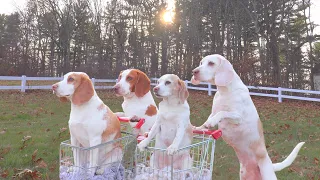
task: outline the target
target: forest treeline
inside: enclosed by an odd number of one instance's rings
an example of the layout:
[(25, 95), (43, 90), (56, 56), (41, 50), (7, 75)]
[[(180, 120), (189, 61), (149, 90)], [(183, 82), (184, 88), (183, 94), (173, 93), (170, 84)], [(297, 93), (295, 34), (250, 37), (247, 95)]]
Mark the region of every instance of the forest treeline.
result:
[(10, 15), (0, 15), (0, 75), (56, 76), (60, 76), (70, 71), (86, 71), (91, 77), (102, 78), (115, 78), (121, 70), (134, 67), (144, 71), (151, 77), (158, 77), (166, 73), (175, 73), (183, 79), (191, 78), (191, 71), (205, 55), (217, 53), (224, 55), (232, 64), (245, 83), (249, 85), (279, 86), (283, 87), (305, 89), (313, 89), (313, 69), (320, 61), (320, 36), (314, 33), (315, 26), (310, 19), (310, 7), (313, 1), (307, 0), (176, 0), (173, 23), (165, 23), (162, 18), (167, 6), (167, 1), (161, 0), (28, 0), (27, 6)]

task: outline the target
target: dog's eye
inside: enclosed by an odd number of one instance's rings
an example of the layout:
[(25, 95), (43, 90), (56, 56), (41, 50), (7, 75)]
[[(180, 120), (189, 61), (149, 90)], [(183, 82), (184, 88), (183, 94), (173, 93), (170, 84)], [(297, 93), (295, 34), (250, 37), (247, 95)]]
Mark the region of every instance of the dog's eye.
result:
[(120, 81), (122, 76), (120, 75), (117, 80), (118, 83)]
[(170, 81), (166, 81), (165, 84), (166, 85), (168, 85), (172, 83)]
[(74, 80), (71, 76), (69, 79), (68, 77), (68, 82), (73, 82)]
[(208, 65), (210, 66), (214, 66), (215, 63), (211, 62), (209, 62)]
[(128, 78), (127, 76), (127, 80), (130, 81), (133, 79), (133, 78), (129, 76)]

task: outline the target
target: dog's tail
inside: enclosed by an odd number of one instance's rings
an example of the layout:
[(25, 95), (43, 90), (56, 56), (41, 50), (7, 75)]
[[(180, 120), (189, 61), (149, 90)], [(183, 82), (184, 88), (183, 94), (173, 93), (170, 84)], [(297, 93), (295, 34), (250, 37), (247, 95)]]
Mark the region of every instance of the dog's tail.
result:
[(273, 164), (274, 171), (280, 171), (285, 168), (291, 165), (297, 156), (299, 151), (300, 151), (301, 147), (303, 146), (305, 142), (301, 142), (296, 145), (296, 146), (290, 154), (285, 160), (280, 163), (277, 163)]

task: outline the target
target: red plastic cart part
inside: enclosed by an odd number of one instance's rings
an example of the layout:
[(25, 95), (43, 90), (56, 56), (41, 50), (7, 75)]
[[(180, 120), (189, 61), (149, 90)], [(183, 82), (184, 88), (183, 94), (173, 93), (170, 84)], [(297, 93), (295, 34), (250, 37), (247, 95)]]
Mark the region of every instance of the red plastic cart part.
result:
[[(144, 124), (145, 120), (146, 119), (141, 118), (138, 122), (134, 128), (139, 129), (140, 129), (143, 124)], [(130, 118), (128, 117), (118, 117), (119, 121), (122, 122), (130, 122)]]
[(211, 135), (215, 140), (219, 139), (222, 135), (222, 131), (220, 129), (216, 130), (209, 130), (205, 129), (207, 130), (193, 130), (193, 133), (196, 134), (200, 134)]

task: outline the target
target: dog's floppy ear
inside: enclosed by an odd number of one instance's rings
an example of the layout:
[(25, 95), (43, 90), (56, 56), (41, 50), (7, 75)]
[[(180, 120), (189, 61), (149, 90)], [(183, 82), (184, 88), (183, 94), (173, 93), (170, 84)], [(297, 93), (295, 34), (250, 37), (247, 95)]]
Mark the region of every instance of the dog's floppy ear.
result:
[(180, 102), (181, 103), (182, 103), (183, 105), (184, 101), (186, 101), (189, 95), (189, 93), (185, 84), (184, 81), (183, 81), (179, 79), (178, 82), (179, 88), (179, 92), (178, 94)]
[(81, 74), (78, 76), (81, 76), (80, 81), (80, 83), (78, 87), (76, 87), (76, 89), (72, 97), (72, 103), (76, 105), (80, 105), (84, 103), (89, 101), (94, 94), (94, 88), (91, 81), (87, 75), (85, 74)]
[(139, 70), (136, 70), (137, 74), (137, 81), (135, 85), (135, 91), (134, 91), (137, 97), (142, 97), (147, 93), (150, 91), (150, 80), (146, 75), (146, 74)]
[(61, 97), (59, 98), (61, 102), (67, 102), (69, 100), (65, 97)]
[(230, 62), (223, 58), (218, 57), (218, 58), (220, 61), (220, 65), (218, 71), (217, 70), (214, 80), (215, 78), (215, 85), (220, 86), (225, 86), (229, 85), (232, 81), (234, 77), (233, 67), (232, 66)]

